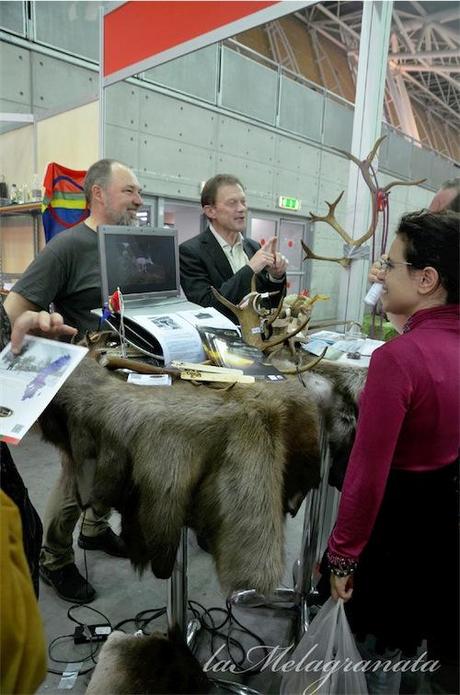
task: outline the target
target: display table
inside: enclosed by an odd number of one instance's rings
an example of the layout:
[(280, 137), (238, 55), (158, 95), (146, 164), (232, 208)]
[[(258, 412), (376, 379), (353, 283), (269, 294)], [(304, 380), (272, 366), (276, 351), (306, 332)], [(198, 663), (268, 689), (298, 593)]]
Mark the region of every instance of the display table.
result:
[[(137, 387), (101, 368), (90, 356), (71, 375), (40, 419), (45, 437), (66, 451), (70, 475), (76, 480), (82, 501), (97, 509), (98, 504), (111, 506), (121, 511), (123, 535), (133, 564), (140, 569), (149, 564), (157, 577), (168, 579), (168, 626), (171, 631), (178, 629), (190, 645), (200, 625), (187, 622), (187, 526), (207, 539), (222, 589), (239, 606), (271, 601), (272, 596), (300, 607), (301, 615), (300, 635), (308, 626), (308, 599), (313, 587), (312, 578), (330, 515), (327, 511), (328, 436), (324, 426), (321, 430), (322, 406), (309, 394), (308, 375), (306, 387), (295, 377), (281, 383), (258, 383), (248, 386), (237, 385), (218, 390), (177, 381), (172, 387)], [(294, 589), (275, 590), (283, 576), (284, 514), (297, 512), (306, 497), (302, 543), (295, 567)], [(246, 695), (256, 692), (233, 683), (230, 690)], [(320, 377), (313, 374), (311, 384)]]

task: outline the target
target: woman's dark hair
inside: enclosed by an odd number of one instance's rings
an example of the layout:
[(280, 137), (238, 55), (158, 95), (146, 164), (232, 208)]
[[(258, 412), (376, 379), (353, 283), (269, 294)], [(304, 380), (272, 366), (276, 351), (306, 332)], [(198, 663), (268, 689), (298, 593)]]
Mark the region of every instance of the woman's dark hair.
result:
[(218, 174), (207, 181), (204, 186), (201, 193), (201, 203), (202, 207), (209, 205), (214, 205), (216, 201), (218, 189), (223, 186), (230, 185), (239, 185), (244, 190), (243, 184), (241, 182), (237, 177), (229, 174)]
[(446, 211), (434, 213), (423, 210), (404, 215), (401, 219), (397, 233), (405, 243), (405, 259), (414, 269), (422, 269), (429, 266), (435, 268), (438, 272), (441, 284), (447, 292), (446, 302), (457, 304), (459, 300), (460, 226), (460, 215), (454, 212)]

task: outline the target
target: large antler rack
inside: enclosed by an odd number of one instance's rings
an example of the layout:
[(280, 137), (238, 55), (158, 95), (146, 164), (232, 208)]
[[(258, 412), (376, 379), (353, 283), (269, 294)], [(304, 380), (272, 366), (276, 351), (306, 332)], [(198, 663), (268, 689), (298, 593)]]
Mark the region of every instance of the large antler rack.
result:
[[(294, 331), (283, 333), (272, 338), (272, 324), (278, 317), (281, 311), (285, 293), (281, 292), (280, 302), (274, 312), (260, 307), (262, 294), (256, 291), (255, 274), (251, 282), (251, 291), (237, 306), (231, 302), (218, 292), (215, 288), (211, 288), (214, 295), (221, 303), (235, 314), (241, 327), (242, 339), (249, 345), (257, 348), (262, 351), (266, 351), (294, 337), (308, 325), (310, 319), (309, 315)], [(271, 296), (276, 293), (266, 293)]]
[[(372, 237), (376, 230), (378, 222), (379, 204), (379, 198), (387, 200), (388, 192), (395, 186), (406, 186), (419, 185), (427, 179), (422, 179), (414, 181), (402, 181), (396, 180), (391, 182), (382, 188), (378, 188), (373, 179), (371, 173), (372, 162), (381, 144), (387, 136), (382, 136), (377, 140), (372, 149), (364, 160), (360, 160), (349, 152), (336, 148), (332, 148), (337, 152), (343, 155), (358, 166), (365, 182), (371, 193), (372, 214), (369, 227), (365, 234), (357, 239), (351, 237), (335, 218), (335, 210), (345, 191), (342, 191), (336, 200), (332, 203), (325, 201), (329, 209), (327, 215), (322, 216), (314, 214), (311, 210), (307, 219), (313, 222), (325, 222), (332, 227), (349, 247), (351, 252), (362, 246), (366, 241)], [(302, 246), (306, 254), (305, 260), (325, 260), (338, 263), (347, 268), (353, 259), (351, 255), (340, 257), (326, 257), (317, 255), (302, 241)]]

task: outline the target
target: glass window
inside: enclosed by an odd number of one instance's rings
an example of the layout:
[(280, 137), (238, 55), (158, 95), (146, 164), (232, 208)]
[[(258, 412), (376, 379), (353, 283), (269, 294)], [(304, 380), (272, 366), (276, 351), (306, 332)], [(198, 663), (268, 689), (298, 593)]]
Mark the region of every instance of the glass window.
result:
[(98, 2), (73, 1), (69, 2), (37, 1), (33, 3), (35, 24), (35, 40), (48, 45), (91, 60), (99, 61), (99, 8), (104, 3)]
[(215, 104), (216, 96), (217, 72), (217, 44), (212, 45), (157, 66), (142, 73), (141, 77), (147, 81), (157, 83), (186, 94), (192, 95)]
[(0, 27), (5, 29), (24, 36), (25, 34), (25, 3), (17, 1), (2, 1), (0, 4)]

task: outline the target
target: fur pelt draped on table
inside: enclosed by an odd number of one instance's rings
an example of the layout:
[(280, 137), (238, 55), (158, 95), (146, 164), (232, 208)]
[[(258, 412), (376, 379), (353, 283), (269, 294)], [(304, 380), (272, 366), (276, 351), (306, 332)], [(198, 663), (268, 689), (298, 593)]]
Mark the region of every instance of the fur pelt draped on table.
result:
[(89, 357), (84, 359), (60, 390), (40, 419), (44, 436), (63, 450), (69, 476), (76, 484), (83, 504), (97, 508), (101, 504), (113, 507), (122, 514), (122, 530), (133, 564), (141, 570), (149, 564), (158, 578), (171, 576), (182, 527), (188, 525), (207, 538), (222, 588), (227, 591), (250, 587), (267, 594), (280, 582), (283, 572), (284, 516), (287, 511), (295, 513), (307, 491), (319, 484), (319, 410), (316, 402), (296, 379), (274, 384), (266, 383), (235, 387), (225, 391), (179, 383), (171, 388), (143, 387), (128, 384), (105, 370)]
[(172, 694), (177, 695), (203, 695), (209, 692), (211, 684), (193, 654), (181, 639), (168, 639), (159, 633), (154, 633), (148, 636), (138, 636), (116, 631), (109, 636), (98, 656), (98, 661), (85, 695), (135, 695), (139, 694), (160, 695)]

